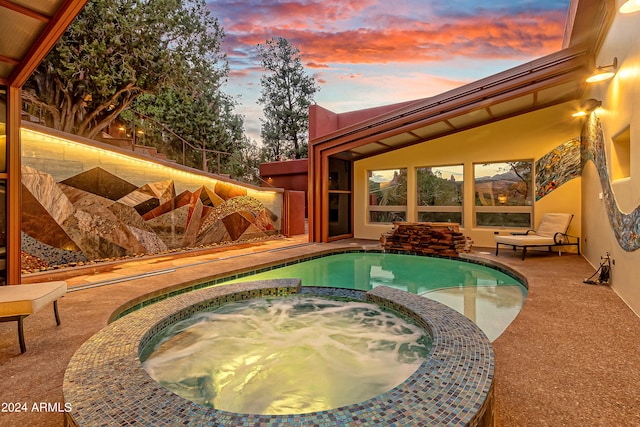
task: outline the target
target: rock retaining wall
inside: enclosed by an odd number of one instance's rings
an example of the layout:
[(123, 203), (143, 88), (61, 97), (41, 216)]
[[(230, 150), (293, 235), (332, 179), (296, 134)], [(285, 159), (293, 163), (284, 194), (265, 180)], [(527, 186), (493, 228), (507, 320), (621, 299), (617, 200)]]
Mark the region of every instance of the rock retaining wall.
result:
[(469, 252), (473, 243), (471, 239), (460, 232), (458, 223), (410, 222), (395, 222), (393, 230), (381, 236), (381, 245), (385, 250), (413, 252), (426, 255), (436, 255), (452, 257), (456, 257), (463, 252)]

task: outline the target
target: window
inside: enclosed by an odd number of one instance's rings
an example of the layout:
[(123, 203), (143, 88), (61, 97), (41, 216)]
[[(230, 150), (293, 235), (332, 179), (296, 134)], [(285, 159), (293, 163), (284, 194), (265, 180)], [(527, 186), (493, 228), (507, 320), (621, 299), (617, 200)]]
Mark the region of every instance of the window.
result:
[(463, 165), (455, 165), (453, 166), (445, 166), (423, 167), (416, 169), (417, 191), (417, 201), (418, 221), (435, 222), (454, 222), (462, 225), (463, 217)]
[(533, 208), (532, 198), (533, 188), (533, 161), (515, 161), (474, 165), (475, 205), (475, 218), (476, 226), (499, 227), (516, 227), (531, 228)]
[(373, 223), (382, 223), (401, 222), (406, 221), (407, 203), (407, 168), (399, 169), (368, 171), (369, 178), (368, 182), (369, 188), (369, 202), (368, 200), (369, 221)]

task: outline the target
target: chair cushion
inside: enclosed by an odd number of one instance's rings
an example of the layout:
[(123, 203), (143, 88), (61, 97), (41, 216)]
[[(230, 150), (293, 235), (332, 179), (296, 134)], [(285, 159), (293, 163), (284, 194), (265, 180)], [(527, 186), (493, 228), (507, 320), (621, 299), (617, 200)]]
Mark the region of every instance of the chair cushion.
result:
[(67, 285), (65, 281), (55, 281), (51, 282), (17, 285), (0, 286), (0, 317), (4, 317), (33, 314), (46, 305), (63, 296), (67, 290)]
[(498, 243), (517, 246), (542, 246), (555, 245), (553, 237), (546, 237), (533, 234), (528, 235), (500, 236), (495, 236), (495, 241)]
[(573, 215), (566, 213), (547, 213), (543, 215), (541, 223), (536, 231), (536, 235), (540, 236), (553, 238), (556, 233), (566, 233)]

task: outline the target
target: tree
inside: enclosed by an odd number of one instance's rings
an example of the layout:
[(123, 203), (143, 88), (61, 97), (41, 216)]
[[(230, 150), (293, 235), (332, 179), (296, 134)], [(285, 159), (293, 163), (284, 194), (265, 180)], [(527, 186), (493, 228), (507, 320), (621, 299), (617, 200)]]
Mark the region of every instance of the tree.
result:
[[(235, 101), (217, 88), (205, 87), (201, 88), (166, 91), (158, 95), (143, 95), (136, 100), (133, 105), (134, 110), (158, 123), (137, 123), (138, 127), (144, 126), (145, 144), (152, 145), (175, 160), (181, 161), (185, 149), (185, 164), (194, 167), (209, 171), (228, 173), (237, 170), (238, 160), (233, 159), (233, 155), (238, 158), (243, 147), (247, 143), (244, 134), (244, 118), (234, 111)], [(137, 119), (135, 114), (120, 117), (132, 127)], [(232, 154), (219, 156), (210, 151), (216, 151)], [(190, 146), (184, 146), (183, 140), (187, 141)], [(161, 123), (163, 128), (156, 124)], [(212, 158), (216, 163), (212, 164)]]
[(258, 103), (263, 105), (264, 118), (262, 122), (261, 136), (273, 159), (280, 157), (288, 157), (301, 158), (307, 156), (308, 126), (308, 108), (313, 101), (313, 97), (319, 89), (312, 77), (306, 75), (300, 56), (299, 49), (293, 46), (285, 38), (273, 38), (257, 46), (263, 67), (266, 72), (261, 78), (262, 91)]
[(226, 58), (221, 54), (220, 44), (223, 32), (216, 19), (210, 15), (204, 0), (91, 0), (24, 86), (23, 96), (33, 107), (39, 109), (47, 125), (56, 129), (92, 138), (97, 135), (142, 94), (158, 94), (164, 91), (188, 87), (206, 87), (217, 88), (227, 72)]

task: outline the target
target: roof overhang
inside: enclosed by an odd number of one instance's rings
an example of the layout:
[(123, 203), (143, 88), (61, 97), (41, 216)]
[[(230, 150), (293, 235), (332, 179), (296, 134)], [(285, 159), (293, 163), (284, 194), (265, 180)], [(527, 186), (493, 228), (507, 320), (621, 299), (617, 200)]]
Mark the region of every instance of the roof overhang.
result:
[(585, 88), (584, 81), (590, 70), (590, 59), (587, 51), (581, 48), (569, 48), (430, 98), (420, 100), (398, 109), (318, 137), (310, 141), (310, 145), (326, 154), (347, 160), (357, 160), (426, 141), (512, 117), (574, 100), (579, 100)]
[(88, 0), (0, 0), (0, 20), (3, 24), (0, 28), (0, 84), (20, 88), (68, 27), (85, 5)]

